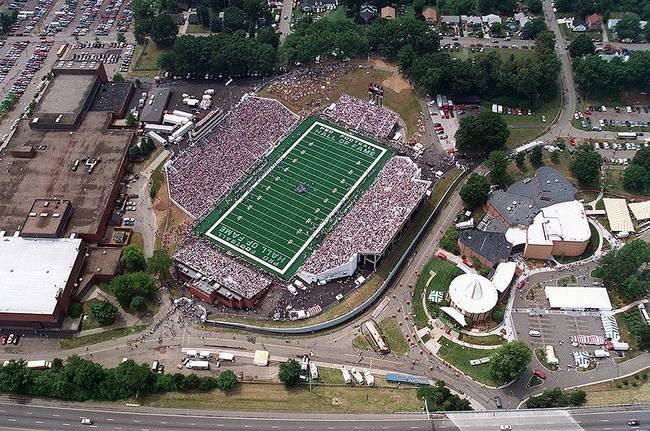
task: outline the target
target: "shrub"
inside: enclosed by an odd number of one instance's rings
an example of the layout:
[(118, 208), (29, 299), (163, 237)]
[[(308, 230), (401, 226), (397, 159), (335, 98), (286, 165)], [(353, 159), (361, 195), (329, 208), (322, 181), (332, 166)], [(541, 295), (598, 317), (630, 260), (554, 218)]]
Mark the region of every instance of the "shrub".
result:
[(117, 308), (113, 304), (105, 300), (93, 303), (90, 307), (90, 316), (95, 320), (102, 326), (109, 325), (115, 322), (119, 312)]
[(82, 314), (83, 310), (81, 304), (79, 303), (72, 303), (69, 308), (68, 311), (68, 316), (74, 319), (79, 318)]

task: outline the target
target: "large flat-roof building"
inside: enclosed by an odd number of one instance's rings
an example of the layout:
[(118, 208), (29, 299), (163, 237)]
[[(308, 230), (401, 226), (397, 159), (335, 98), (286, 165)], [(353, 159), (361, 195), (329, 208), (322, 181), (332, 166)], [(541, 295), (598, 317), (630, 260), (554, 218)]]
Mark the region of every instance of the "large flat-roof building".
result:
[(60, 324), (69, 306), (71, 294), (74, 289), (84, 259), (85, 249), (80, 238), (35, 239), (12, 236), (0, 238), (0, 312), (0, 326), (35, 328), (52, 328)]

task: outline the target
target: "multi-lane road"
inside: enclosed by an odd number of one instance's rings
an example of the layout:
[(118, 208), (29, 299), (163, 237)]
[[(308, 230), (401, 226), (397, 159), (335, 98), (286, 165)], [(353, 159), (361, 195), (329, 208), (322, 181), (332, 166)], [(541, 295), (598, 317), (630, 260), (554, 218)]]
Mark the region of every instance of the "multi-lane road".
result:
[[(4, 430), (70, 430), (151, 431), (216, 430), (297, 431), (301, 430), (318, 431), (427, 431), (431, 430), (452, 431), (476, 431), (499, 430), (500, 425), (510, 425), (514, 431), (567, 431), (578, 430), (611, 431), (635, 429), (627, 425), (630, 419), (638, 420), (642, 426), (650, 423), (650, 409), (642, 406), (564, 410), (502, 411), (433, 414), (429, 417), (424, 413), (397, 415), (354, 415), (221, 412), (147, 408), (137, 406), (113, 407), (74, 403), (59, 405), (45, 401), (25, 401), (5, 399), (0, 402), (0, 428)], [(93, 419), (93, 425), (81, 425), (81, 418)]]

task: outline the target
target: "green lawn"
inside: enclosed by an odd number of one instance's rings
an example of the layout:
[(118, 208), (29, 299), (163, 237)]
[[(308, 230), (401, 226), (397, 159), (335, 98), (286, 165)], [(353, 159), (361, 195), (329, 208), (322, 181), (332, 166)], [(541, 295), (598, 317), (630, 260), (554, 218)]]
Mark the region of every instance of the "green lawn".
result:
[(157, 73), (161, 70), (158, 65), (158, 59), (162, 53), (166, 52), (168, 50), (160, 49), (152, 40), (146, 40), (144, 44), (137, 44), (134, 51), (132, 66), (130, 71), (136, 75), (141, 74), (137, 72), (153, 72)]
[(110, 330), (96, 334), (63, 339), (59, 339), (59, 347), (62, 349), (71, 349), (75, 348), (99, 343), (110, 340), (113, 338), (118, 338), (134, 334), (143, 331), (148, 325), (137, 325), (130, 327)]
[(597, 31), (578, 32), (574, 32), (565, 24), (560, 24), (559, 27), (563, 37), (568, 44), (575, 39), (578, 35), (585, 34), (590, 37), (595, 42), (602, 41), (602, 34)]
[(495, 381), (490, 372), (490, 363), (476, 366), (470, 365), (469, 361), (473, 359), (477, 359), (491, 356), (493, 350), (479, 349), (475, 349), (459, 345), (443, 337), (440, 341), (441, 346), (438, 355), (477, 381), (490, 386), (499, 386), (507, 382), (499, 382)]
[(399, 355), (406, 355), (409, 350), (409, 346), (396, 320), (390, 316), (377, 323), (382, 332), (389, 346), (392, 353)]
[(427, 322), (426, 314), (423, 307), (421, 296), (424, 295), (431, 314), (435, 317), (439, 312), (438, 307), (448, 305), (446, 298), (439, 304), (433, 303), (428, 301), (429, 292), (434, 290), (439, 291), (445, 296), (451, 282), (456, 276), (460, 275), (464, 272), (450, 262), (434, 257), (425, 265), (417, 282), (413, 296), (413, 307), (415, 316), (414, 320), (417, 327), (420, 328), (426, 326)]
[(540, 126), (540, 127), (511, 128), (509, 128), (510, 134), (507, 140), (506, 145), (507, 149), (513, 149), (530, 142), (534, 140), (545, 132), (545, 127)]
[(483, 336), (472, 335), (461, 333), (459, 340), (467, 343), (479, 345), (490, 346), (497, 346), (505, 343), (505, 339), (502, 336), (494, 334)]
[(163, 168), (166, 161), (167, 160), (163, 160), (160, 165), (156, 167), (152, 173), (150, 180), (150, 195), (151, 199), (155, 199), (160, 188), (164, 180), (164, 173)]

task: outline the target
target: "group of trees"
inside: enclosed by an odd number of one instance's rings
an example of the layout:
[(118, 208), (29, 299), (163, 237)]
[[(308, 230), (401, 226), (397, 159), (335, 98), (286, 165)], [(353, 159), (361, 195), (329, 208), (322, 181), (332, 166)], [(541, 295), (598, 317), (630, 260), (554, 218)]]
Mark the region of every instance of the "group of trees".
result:
[(174, 22), (169, 14), (176, 12), (177, 5), (175, 0), (158, 1), (150, 0), (134, 0), (132, 4), (134, 16), (134, 35), (137, 42), (143, 43), (145, 39), (146, 35), (150, 35), (151, 39), (159, 46), (163, 48), (171, 47), (178, 33), (178, 29)]
[(265, 38), (255, 39), (249, 38), (245, 32), (239, 31), (234, 33), (220, 33), (206, 37), (182, 36), (177, 38), (171, 51), (163, 54), (159, 59), (161, 67), (175, 74), (183, 76), (189, 75), (195, 78), (203, 77), (206, 73), (216, 76), (229, 76), (233, 77), (244, 76), (251, 74), (268, 75), (275, 70), (278, 60), (277, 51), (267, 38), (263, 32), (258, 35)]
[[(512, 15), (517, 3), (515, 0), (440, 0), (438, 3), (439, 9), (449, 14), (460, 15), (483, 15), (493, 13), (507, 15)], [(528, 5), (532, 4), (534, 9), (537, 6), (535, 0), (529, 0), (523, 3)], [(540, 7), (541, 10), (541, 2)]]
[(505, 145), (510, 134), (503, 116), (484, 109), (478, 116), (465, 116), (460, 120), (459, 127), (455, 136), (458, 149), (466, 152), (487, 154), (492, 151), (502, 149)]
[(641, 265), (650, 261), (650, 244), (640, 239), (636, 239), (627, 243), (619, 249), (613, 249), (603, 256), (600, 262), (600, 266), (594, 271), (594, 276), (602, 278), (607, 288), (614, 290), (622, 299), (629, 302), (646, 296), (649, 288), (647, 279), (644, 275), (645, 271), (641, 270)]
[(629, 13), (622, 17), (615, 27), (616, 34), (619, 40), (626, 40), (638, 41), (644, 37), (650, 42), (650, 27), (646, 26), (644, 30), (641, 29), (640, 18), (636, 13)]
[(572, 60), (576, 83), (585, 94), (595, 96), (602, 96), (606, 95), (610, 97), (618, 93), (624, 89), (628, 90), (637, 89), (643, 91), (650, 91), (650, 51), (635, 51), (630, 54), (628, 61), (623, 61), (621, 57), (616, 57), (609, 62), (596, 55), (587, 55), (583, 57), (577, 57)]
[(646, 20), (650, 20), (650, 0), (627, 0), (623, 1), (603, 0), (555, 0), (555, 6), (560, 13), (575, 13), (576, 15), (584, 17), (590, 14), (597, 12), (608, 17), (613, 12), (629, 12), (639, 14), (642, 19)]
[(54, 359), (52, 368), (45, 370), (36, 370), (28, 369), (24, 361), (11, 361), (0, 369), (0, 392), (30, 396), (76, 401), (97, 400), (117, 400), (154, 393), (162, 393), (172, 391), (182, 392), (199, 390), (205, 391), (217, 388), (224, 390), (232, 389), (237, 383), (236, 375), (230, 370), (223, 371), (217, 377), (176, 374), (154, 374), (146, 364), (137, 364), (132, 360), (125, 361), (115, 368), (105, 368), (94, 362), (75, 356), (70, 356), (64, 365), (62, 359)]
[(109, 284), (109, 289), (123, 308), (141, 312), (146, 306), (147, 301), (153, 300), (156, 289), (156, 282), (152, 274), (163, 280), (168, 279), (172, 261), (164, 249), (156, 249), (150, 258), (146, 260), (142, 250), (134, 245), (128, 245), (123, 249), (120, 261), (124, 270), (123, 274), (117, 276)]
[[(132, 145), (129, 149), (129, 159), (134, 162), (140, 161), (147, 158), (155, 149), (156, 145), (153, 140), (149, 136), (145, 136), (137, 143)], [(134, 117), (135, 122), (137, 122)]]
[(474, 208), (482, 205), (487, 202), (490, 186), (486, 178), (475, 173), (472, 173), (462, 187), (459, 193), (462, 199), (469, 207)]
[(508, 382), (518, 378), (525, 369), (532, 358), (532, 351), (526, 344), (520, 341), (516, 341), (503, 344), (496, 349), (490, 357), (490, 368), (492, 376), (498, 381), (503, 382)]
[(601, 167), (603, 163), (603, 160), (600, 154), (594, 150), (593, 146), (585, 144), (580, 146), (572, 158), (570, 167), (573, 173), (581, 184), (586, 185), (595, 183), (599, 179)]
[(17, 10), (13, 10), (8, 12), (0, 12), (0, 35), (3, 35), (7, 33), (12, 25), (16, 22), (17, 18)]
[(287, 387), (293, 387), (297, 385), (300, 381), (301, 366), (295, 359), (291, 358), (279, 365), (279, 372), (278, 376), (280, 381)]
[(586, 394), (583, 390), (566, 391), (558, 386), (553, 389), (544, 391), (542, 394), (530, 398), (526, 403), (527, 408), (542, 408), (577, 407), (583, 405), (586, 401)]
[(568, 47), (571, 57), (581, 57), (587, 55), (594, 54), (595, 50), (595, 46), (593, 41), (588, 35), (584, 34), (580, 34), (570, 43)]
[(630, 165), (627, 167), (623, 173), (622, 180), (624, 188), (630, 192), (642, 194), (650, 194), (650, 148), (644, 147), (637, 151)]
[(429, 411), (464, 411), (471, 410), (470, 401), (450, 392), (450, 391), (446, 386), (445, 382), (438, 379), (433, 386), (423, 386), (417, 389), (417, 397), (426, 402)]

